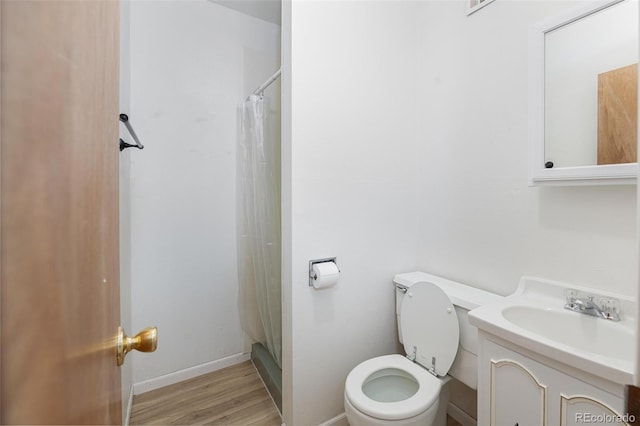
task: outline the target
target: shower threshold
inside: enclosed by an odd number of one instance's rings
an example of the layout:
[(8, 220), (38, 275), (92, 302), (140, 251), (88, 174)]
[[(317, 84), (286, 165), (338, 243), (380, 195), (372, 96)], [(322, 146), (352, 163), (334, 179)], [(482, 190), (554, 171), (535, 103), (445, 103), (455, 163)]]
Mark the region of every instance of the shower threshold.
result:
[(282, 371), (278, 366), (269, 352), (261, 343), (254, 343), (252, 346), (251, 358), (255, 366), (267, 389), (279, 410), (282, 413)]

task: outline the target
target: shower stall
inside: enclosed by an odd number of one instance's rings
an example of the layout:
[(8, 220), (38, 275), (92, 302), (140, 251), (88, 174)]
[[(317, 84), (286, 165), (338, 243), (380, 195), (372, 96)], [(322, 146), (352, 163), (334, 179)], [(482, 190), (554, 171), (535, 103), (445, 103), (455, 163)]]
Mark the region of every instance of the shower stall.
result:
[(280, 78), (280, 71), (277, 72), (247, 97), (240, 108), (240, 121), (239, 144), (237, 152), (238, 172), (238, 278), (240, 289), (240, 308), (243, 330), (254, 343), (252, 347), (252, 360), (276, 403), (281, 411), (282, 389), (281, 367), (282, 351), (281, 299), (281, 280), (280, 147), (279, 100), (264, 95), (264, 91)]

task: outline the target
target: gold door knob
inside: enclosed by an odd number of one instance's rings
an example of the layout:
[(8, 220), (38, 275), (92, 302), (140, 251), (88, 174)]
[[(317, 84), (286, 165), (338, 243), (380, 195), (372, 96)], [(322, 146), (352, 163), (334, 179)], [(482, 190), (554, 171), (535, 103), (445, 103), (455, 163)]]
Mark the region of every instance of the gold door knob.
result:
[(148, 327), (144, 329), (135, 336), (133, 337), (129, 337), (125, 334), (124, 329), (120, 326), (118, 327), (117, 346), (117, 365), (120, 366), (124, 363), (124, 359), (127, 353), (134, 349), (143, 352), (154, 352), (157, 348), (157, 340), (158, 334), (157, 327)]

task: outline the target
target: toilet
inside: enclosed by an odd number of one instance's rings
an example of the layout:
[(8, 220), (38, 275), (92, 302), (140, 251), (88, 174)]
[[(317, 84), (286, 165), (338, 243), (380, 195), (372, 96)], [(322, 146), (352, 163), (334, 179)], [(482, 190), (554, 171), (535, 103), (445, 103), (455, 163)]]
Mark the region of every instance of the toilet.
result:
[(500, 300), (500, 296), (472, 287), (422, 272), (412, 272), (394, 276), (396, 315), (399, 339), (407, 355), (392, 354), (369, 359), (356, 366), (347, 376), (344, 395), (345, 412), (350, 426), (379, 425), (409, 426), (414, 425), (446, 425), (446, 411), (448, 403), (448, 382), (454, 377), (471, 388), (477, 389), (477, 329), (469, 323), (467, 315), (470, 309)]

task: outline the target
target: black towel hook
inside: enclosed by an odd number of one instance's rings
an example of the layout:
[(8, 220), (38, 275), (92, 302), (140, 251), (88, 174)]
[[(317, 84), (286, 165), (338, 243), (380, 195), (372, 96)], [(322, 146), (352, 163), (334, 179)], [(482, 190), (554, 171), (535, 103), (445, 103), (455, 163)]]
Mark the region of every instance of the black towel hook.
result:
[(120, 140), (120, 152), (127, 148), (135, 147), (141, 149), (145, 148), (144, 147), (137, 136), (130, 123), (129, 122), (129, 118), (127, 114), (121, 113), (119, 116), (119, 120), (124, 123), (129, 132), (136, 143), (137, 144), (129, 144), (125, 142), (121, 137)]

